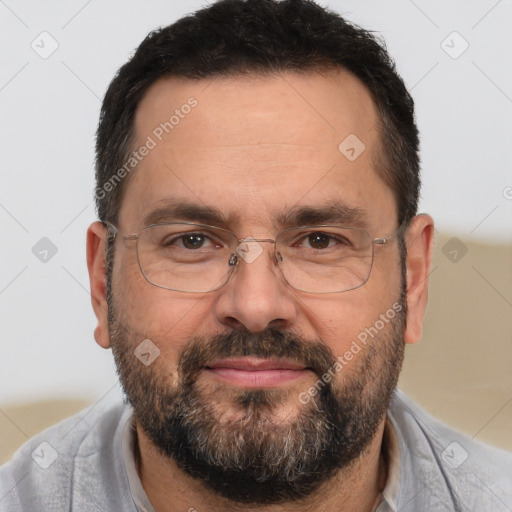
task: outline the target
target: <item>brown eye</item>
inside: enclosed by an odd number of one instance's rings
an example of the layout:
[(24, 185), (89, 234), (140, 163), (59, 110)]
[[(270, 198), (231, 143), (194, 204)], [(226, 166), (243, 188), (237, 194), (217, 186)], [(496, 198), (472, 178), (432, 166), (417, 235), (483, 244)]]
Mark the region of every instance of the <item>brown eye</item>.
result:
[(183, 246), (188, 249), (197, 249), (202, 247), (206, 237), (202, 235), (196, 234), (192, 234), (190, 235), (186, 235), (182, 237), (181, 238)]
[(323, 249), (328, 247), (331, 240), (330, 236), (323, 233), (313, 233), (308, 236), (308, 243), (311, 248), (316, 249)]

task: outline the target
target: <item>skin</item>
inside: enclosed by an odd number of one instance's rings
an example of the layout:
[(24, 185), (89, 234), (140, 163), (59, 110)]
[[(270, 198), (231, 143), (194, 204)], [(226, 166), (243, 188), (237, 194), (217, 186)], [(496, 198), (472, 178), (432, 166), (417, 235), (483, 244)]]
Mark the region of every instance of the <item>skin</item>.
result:
[[(327, 74), (286, 72), (278, 75), (238, 77), (195, 81), (173, 78), (159, 79), (148, 91), (136, 111), (134, 148), (141, 146), (156, 127), (193, 96), (199, 103), (139, 164), (126, 187), (117, 225), (123, 234), (139, 233), (144, 215), (170, 197), (219, 208), (227, 218), (227, 227), (241, 237), (272, 238), (283, 228), (275, 223), (278, 214), (295, 206), (321, 206), (332, 199), (365, 210), (369, 232), (373, 238), (391, 235), (398, 227), (395, 196), (373, 168), (372, 153), (378, 144), (378, 112), (368, 90), (348, 72), (334, 71)], [(139, 271), (133, 242), (117, 243), (112, 281), (118, 312), (131, 328), (158, 342), (162, 355), (152, 364), (174, 376), (179, 356), (193, 336), (208, 336), (238, 328), (258, 332), (270, 327), (301, 333), (306, 339), (321, 339), (338, 355), (343, 355), (364, 328), (370, 326), (397, 301), (400, 289), (400, 263), (397, 242), (376, 247), (371, 276), (365, 285), (349, 292), (320, 295), (297, 291), (287, 286), (271, 256), (271, 244), (263, 244), (264, 253), (250, 264), (242, 262), (224, 287), (211, 293), (191, 294), (170, 291), (151, 286)], [(136, 430), (141, 454), (140, 476), (148, 497), (158, 512), (196, 509), (213, 511), (241, 509), (205, 489), (159, 453), (139, 426)], [(258, 507), (263, 511), (305, 510), (312, 511), (371, 511), (379, 489), (385, 484), (386, 468), (380, 456), (384, 419), (367, 451), (339, 478), (334, 478), (306, 503)], [(404, 335), (405, 342), (414, 343), (420, 338), (427, 297), (427, 281), (433, 245), (433, 220), (427, 215), (415, 216), (406, 234), (407, 252), (407, 325)], [(101, 347), (110, 348), (110, 337), (107, 316), (105, 258), (105, 228), (98, 221), (90, 226), (87, 236), (87, 255), (93, 307), (98, 320), (94, 338)], [(288, 421), (300, 406), (296, 397), (314, 383), (316, 377), (309, 374), (281, 385), (289, 388), (291, 398), (276, 409), (276, 421)], [(340, 153), (337, 146), (351, 133), (364, 142), (366, 149), (353, 163)], [(219, 412), (228, 415), (232, 412), (228, 398), (219, 396)], [(214, 376), (202, 375), (202, 386), (215, 386)], [(346, 378), (357, 378), (349, 363), (343, 371)]]

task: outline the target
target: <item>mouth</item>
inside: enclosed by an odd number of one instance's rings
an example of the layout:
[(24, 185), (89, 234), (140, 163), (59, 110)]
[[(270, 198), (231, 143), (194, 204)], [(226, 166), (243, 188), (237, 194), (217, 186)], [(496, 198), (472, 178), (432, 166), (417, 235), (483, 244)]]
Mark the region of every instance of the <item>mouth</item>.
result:
[(303, 378), (312, 374), (312, 370), (304, 365), (297, 362), (280, 359), (264, 359), (252, 357), (241, 357), (237, 358), (230, 358), (216, 361), (204, 367), (203, 370), (212, 377), (236, 386), (244, 388), (262, 389), (279, 387), (285, 384), (298, 379)]

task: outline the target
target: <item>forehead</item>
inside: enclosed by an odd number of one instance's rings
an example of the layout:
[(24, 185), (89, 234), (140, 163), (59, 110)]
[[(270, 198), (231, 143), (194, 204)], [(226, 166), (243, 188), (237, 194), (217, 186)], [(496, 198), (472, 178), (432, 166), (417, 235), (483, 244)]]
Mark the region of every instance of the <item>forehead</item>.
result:
[(379, 139), (377, 109), (367, 89), (350, 72), (334, 71), (326, 74), (285, 72), (278, 74), (214, 78), (206, 80), (190, 80), (171, 77), (160, 79), (150, 87), (141, 101), (136, 112), (134, 150), (139, 152), (138, 163), (126, 189), (119, 220), (133, 228), (139, 227), (150, 211), (174, 200), (211, 207), (222, 211), (235, 229), (243, 224), (255, 227), (276, 223), (287, 211), (302, 205), (309, 207), (340, 203), (347, 207), (360, 210), (367, 216), (369, 225), (380, 226), (383, 210), (391, 217), (395, 214), (394, 196), (375, 171), (373, 162)]

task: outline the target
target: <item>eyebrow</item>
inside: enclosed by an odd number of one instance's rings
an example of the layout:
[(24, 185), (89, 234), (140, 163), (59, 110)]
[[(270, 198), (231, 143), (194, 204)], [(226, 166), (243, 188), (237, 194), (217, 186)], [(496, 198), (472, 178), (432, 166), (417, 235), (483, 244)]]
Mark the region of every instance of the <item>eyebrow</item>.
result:
[[(293, 207), (278, 214), (274, 222), (275, 226), (281, 229), (309, 225), (336, 224), (362, 228), (369, 228), (367, 212), (363, 209), (358, 207), (351, 207), (338, 200), (332, 200), (320, 206), (309, 205)], [(168, 199), (163, 205), (148, 212), (142, 219), (142, 225), (147, 226), (161, 223), (183, 221), (216, 226), (231, 230), (236, 217), (232, 215), (227, 216), (216, 207), (179, 200)]]
[(192, 203), (187, 201), (179, 200), (173, 201), (171, 198), (166, 204), (151, 211), (144, 216), (142, 222), (143, 226), (148, 226), (154, 224), (179, 221), (179, 220), (213, 225), (227, 228), (229, 221), (221, 211), (214, 207), (202, 204)]
[(351, 207), (338, 200), (332, 200), (321, 206), (297, 206), (287, 211), (281, 213), (277, 218), (277, 222), (284, 227), (290, 227), (308, 225), (337, 224), (361, 228), (368, 228), (368, 214), (364, 209), (357, 207)]

